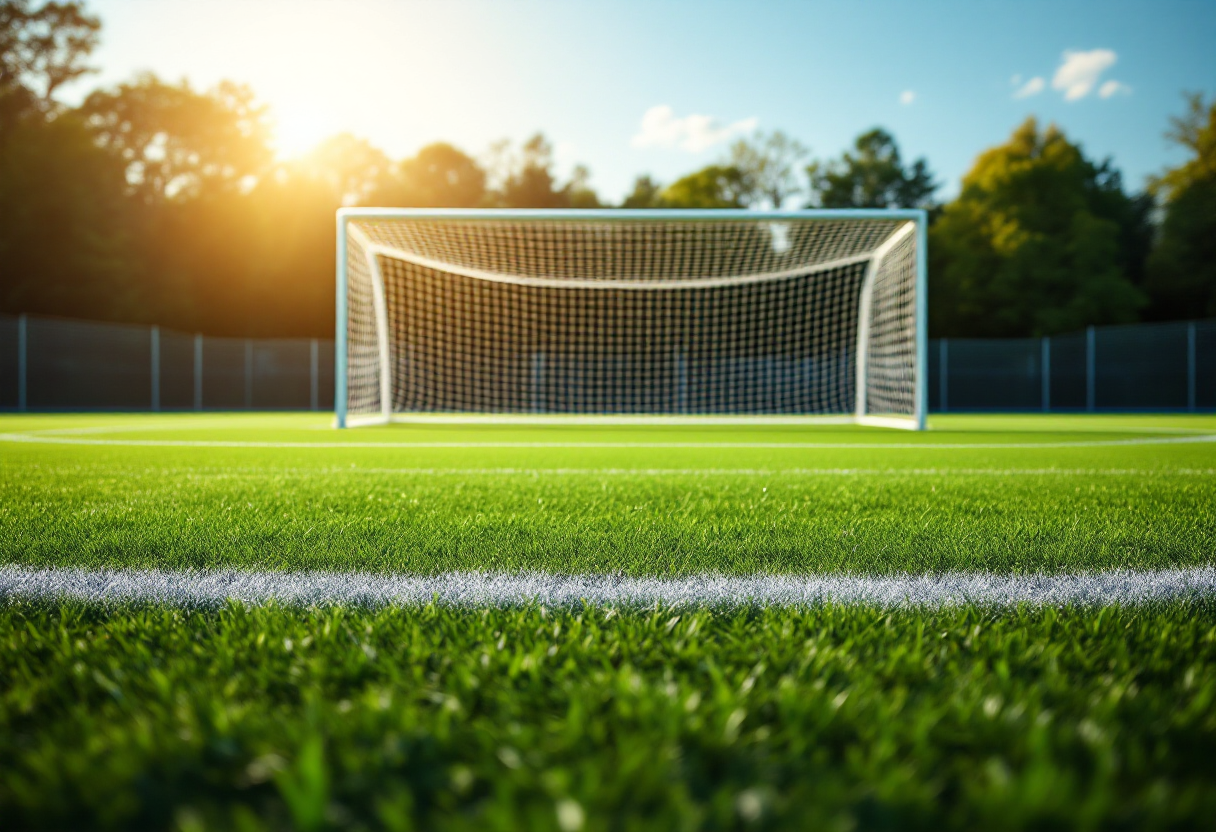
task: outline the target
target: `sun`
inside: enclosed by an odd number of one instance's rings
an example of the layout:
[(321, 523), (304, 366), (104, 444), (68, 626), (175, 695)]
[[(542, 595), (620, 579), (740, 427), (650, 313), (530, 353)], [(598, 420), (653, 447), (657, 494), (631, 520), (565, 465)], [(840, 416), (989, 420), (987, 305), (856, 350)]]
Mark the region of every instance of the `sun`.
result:
[(332, 127), (315, 108), (303, 107), (281, 106), (277, 109), (273, 134), (273, 142), (276, 153), (280, 159), (288, 159), (299, 158), (312, 150), (323, 140), (334, 132)]

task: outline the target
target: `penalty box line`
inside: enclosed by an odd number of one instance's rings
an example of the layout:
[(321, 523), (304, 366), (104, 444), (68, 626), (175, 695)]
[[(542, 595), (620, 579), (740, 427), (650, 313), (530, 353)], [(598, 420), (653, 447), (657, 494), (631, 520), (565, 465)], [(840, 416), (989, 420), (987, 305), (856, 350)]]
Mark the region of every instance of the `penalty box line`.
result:
[(531, 605), (652, 607), (689, 606), (724, 607), (753, 606), (798, 607), (839, 604), (892, 608), (972, 605), (996, 607), (1125, 605), (1175, 601), (1210, 601), (1216, 597), (1216, 565), (1160, 570), (1121, 569), (1073, 574), (999, 574), (956, 572), (916, 575), (863, 576), (855, 575), (697, 575), (673, 578), (544, 573), (449, 572), (432, 576), (308, 571), (187, 570), (48, 568), (0, 565), (0, 600), (39, 599), (101, 603), (160, 603), (186, 607), (215, 606), (230, 602), (253, 604), (391, 606), (440, 605), (471, 608)]

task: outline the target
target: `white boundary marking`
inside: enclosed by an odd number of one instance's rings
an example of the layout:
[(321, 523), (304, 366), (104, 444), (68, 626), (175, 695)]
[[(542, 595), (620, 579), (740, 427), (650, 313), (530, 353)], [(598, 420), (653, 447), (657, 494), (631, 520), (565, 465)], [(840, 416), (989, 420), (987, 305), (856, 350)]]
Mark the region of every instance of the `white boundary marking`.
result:
[(890, 576), (700, 575), (678, 578), (630, 577), (619, 575), (567, 575), (538, 572), (515, 573), (453, 572), (431, 576), (324, 572), (277, 572), (232, 570), (182, 571), (125, 569), (39, 568), (0, 565), (0, 602), (22, 599), (76, 600), (93, 603), (165, 603), (184, 606), (209, 606), (232, 601), (251, 604), (277, 603), (312, 605), (347, 604), (366, 606), (438, 604), (461, 607), (509, 606), (535, 604), (558, 606), (772, 606), (795, 607), (834, 603), (892, 607), (937, 607), (969, 604), (1002, 607), (1018, 605), (1113, 605), (1176, 601), (1209, 601), (1216, 597), (1216, 565), (1160, 570), (1119, 570), (1071, 574), (1002, 575), (958, 572), (920, 575), (899, 574)]

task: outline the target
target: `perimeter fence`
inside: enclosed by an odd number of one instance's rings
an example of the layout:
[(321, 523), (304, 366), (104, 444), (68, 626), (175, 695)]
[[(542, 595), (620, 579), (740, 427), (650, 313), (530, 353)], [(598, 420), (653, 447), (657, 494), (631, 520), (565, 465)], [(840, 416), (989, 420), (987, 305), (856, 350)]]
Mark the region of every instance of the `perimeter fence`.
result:
[[(331, 410), (334, 403), (333, 341), (317, 339), (244, 339), (185, 334), (152, 326), (111, 324), (29, 316), (0, 316), (0, 411), (113, 410), (119, 411), (200, 410)], [(1216, 319), (1198, 321), (1087, 328), (1084, 332), (1044, 338), (1002, 339), (936, 339), (929, 342), (928, 404), (932, 412), (1020, 412), (1216, 411)]]
[(151, 326), (104, 323), (26, 316), (0, 316), (0, 409), (22, 411), (110, 410), (119, 411), (251, 410), (331, 410), (333, 403), (333, 341), (313, 339), (248, 339), (192, 335)]
[(1216, 319), (1198, 321), (1095, 327), (1077, 333), (1041, 338), (999, 339), (935, 339), (929, 345), (929, 407), (932, 412), (1033, 411), (1045, 412), (1216, 411)]

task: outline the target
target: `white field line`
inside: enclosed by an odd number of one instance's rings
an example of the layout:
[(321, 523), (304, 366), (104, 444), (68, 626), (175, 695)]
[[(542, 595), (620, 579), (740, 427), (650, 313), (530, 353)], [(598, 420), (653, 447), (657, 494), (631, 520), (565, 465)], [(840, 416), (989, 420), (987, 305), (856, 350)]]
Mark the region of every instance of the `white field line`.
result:
[(0, 600), (55, 599), (102, 603), (149, 602), (188, 606), (209, 606), (232, 601), (251, 604), (276, 603), (310, 605), (347, 604), (366, 606), (438, 604), (461, 607), (509, 606), (531, 604), (558, 606), (771, 606), (796, 607), (832, 603), (898, 607), (1050, 605), (1107, 605), (1178, 601), (1209, 601), (1216, 596), (1216, 566), (1144, 571), (1126, 569), (1063, 575), (1000, 575), (976, 573), (877, 576), (711, 575), (671, 578), (525, 573), (454, 572), (431, 576), (331, 572), (187, 571), (119, 569), (39, 568), (0, 565)]
[(370, 442), (360, 441), (332, 442), (205, 440), (102, 439), (38, 434), (0, 433), (0, 441), (16, 443), (98, 446), (144, 447), (295, 449), (621, 449), (745, 449), (880, 450), (961, 450), (1050, 449), (1211, 443), (1216, 442), (1216, 434), (1136, 438), (1113, 440), (1089, 440), (1011, 443), (936, 443), (930, 440), (918, 443), (896, 442), (883, 443), (783, 442), (680, 442), (494, 441), (472, 442), (442, 441), (400, 442)]

